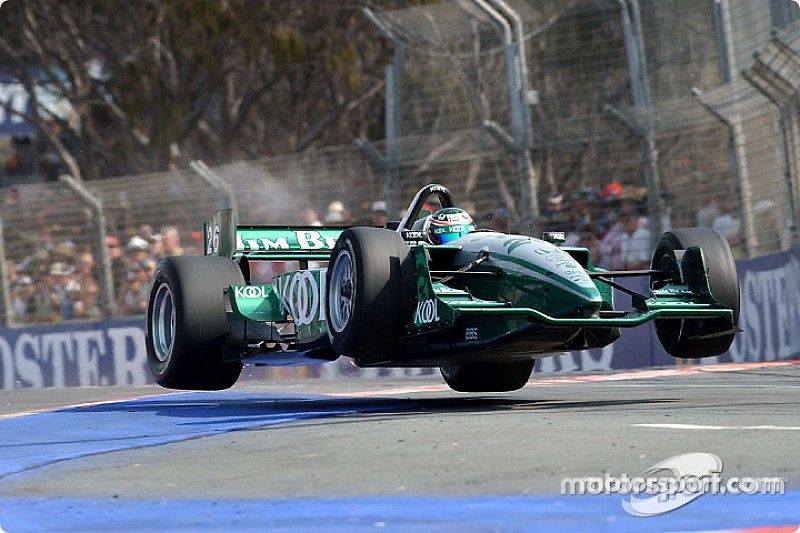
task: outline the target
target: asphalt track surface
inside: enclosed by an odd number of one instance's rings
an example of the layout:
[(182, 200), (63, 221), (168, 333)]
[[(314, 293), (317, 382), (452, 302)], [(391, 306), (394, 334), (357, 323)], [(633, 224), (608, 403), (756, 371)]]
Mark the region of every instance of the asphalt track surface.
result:
[[(242, 385), (220, 393), (173, 393), (154, 387), (11, 391), (0, 393), (0, 532), (48, 530), (91, 531), (320, 529), (331, 530), (369, 530), (716, 531), (772, 527), (771, 531), (796, 531), (800, 522), (800, 363), (776, 363), (687, 367), (603, 375), (537, 376), (521, 391), (507, 394), (468, 395), (451, 392), (437, 379), (392, 381), (364, 380), (281, 382)], [(623, 495), (560, 496), (562, 478), (624, 473), (635, 477), (659, 461), (687, 452), (713, 452), (723, 460), (723, 477), (780, 477), (789, 480), (786, 495), (705, 495), (680, 509), (655, 517), (633, 517), (622, 511)]]

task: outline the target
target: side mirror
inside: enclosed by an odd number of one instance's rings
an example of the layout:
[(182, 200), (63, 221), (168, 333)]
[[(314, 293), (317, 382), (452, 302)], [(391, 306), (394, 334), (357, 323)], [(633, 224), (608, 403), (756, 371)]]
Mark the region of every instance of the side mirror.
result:
[(565, 232), (544, 232), (542, 235), (542, 240), (558, 246), (562, 244), (566, 241), (566, 236)]

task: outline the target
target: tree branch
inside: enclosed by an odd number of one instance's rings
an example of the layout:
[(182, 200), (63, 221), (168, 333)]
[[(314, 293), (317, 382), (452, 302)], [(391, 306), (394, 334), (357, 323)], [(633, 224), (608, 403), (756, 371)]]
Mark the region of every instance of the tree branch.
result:
[(385, 80), (380, 80), (377, 84), (357, 98), (345, 103), (339, 104), (324, 117), (316, 122), (309, 130), (305, 132), (296, 145), (296, 149), (300, 151), (304, 150), (315, 140), (333, 123), (340, 118), (343, 114), (348, 113), (353, 111), (375, 96), (380, 91), (385, 87)]

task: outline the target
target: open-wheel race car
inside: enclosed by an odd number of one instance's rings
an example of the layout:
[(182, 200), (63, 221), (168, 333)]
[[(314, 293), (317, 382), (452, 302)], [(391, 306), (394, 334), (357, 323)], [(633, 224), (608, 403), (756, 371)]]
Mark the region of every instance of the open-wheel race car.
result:
[[(562, 246), (562, 235), (550, 233), (538, 238), (477, 229), (468, 213), (456, 207), (447, 188), (434, 184), (419, 190), (401, 221), (388, 223), (385, 228), (367, 227), (336, 228), (239, 225), (233, 210), (219, 211), (205, 227), (205, 256), (170, 257), (161, 261), (154, 275), (147, 314), (146, 343), (150, 368), (157, 382), (167, 388), (211, 390), (228, 388), (236, 382), (245, 362), (260, 365), (312, 364), (350, 356), (360, 367), (438, 367), (451, 389), (467, 392), (496, 392), (520, 389), (529, 379), (535, 359), (567, 351), (607, 346), (619, 337), (620, 330), (653, 321), (664, 350), (676, 357), (691, 358), (717, 355), (728, 350), (738, 329), (739, 287), (735, 264), (727, 242), (717, 231), (706, 228), (671, 230), (657, 239), (650, 270), (606, 271), (594, 266), (588, 249)], [(649, 294), (639, 294), (613, 281), (626, 276), (648, 276)], [(632, 310), (614, 309), (613, 288), (631, 293)]]

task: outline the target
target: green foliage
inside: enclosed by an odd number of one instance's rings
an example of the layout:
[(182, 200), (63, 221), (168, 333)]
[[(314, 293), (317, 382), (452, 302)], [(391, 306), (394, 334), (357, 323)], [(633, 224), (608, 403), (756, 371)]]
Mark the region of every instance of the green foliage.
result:
[(295, 62), (306, 61), (310, 59), (312, 54), (309, 44), (303, 36), (294, 28), (284, 26), (276, 29), (269, 37), (269, 47), (275, 61), (279, 65), (284, 65)]

